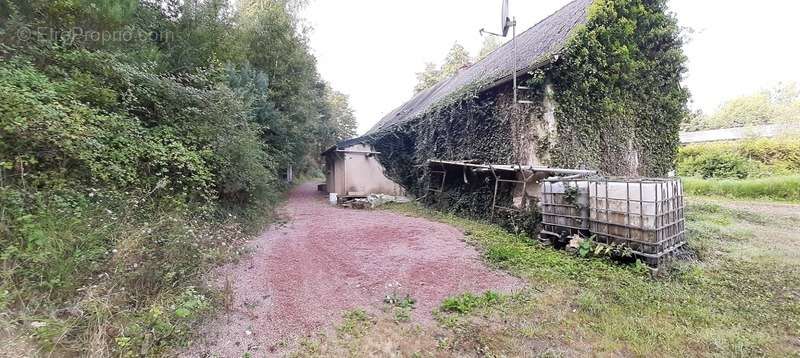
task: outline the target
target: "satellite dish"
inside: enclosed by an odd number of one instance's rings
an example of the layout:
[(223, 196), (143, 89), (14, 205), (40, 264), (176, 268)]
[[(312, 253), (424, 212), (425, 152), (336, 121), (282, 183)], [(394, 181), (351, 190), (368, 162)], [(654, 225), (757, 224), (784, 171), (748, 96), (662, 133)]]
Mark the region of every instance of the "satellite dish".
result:
[(502, 4), (501, 23), (502, 35), (503, 37), (507, 36), (509, 30), (512, 24), (512, 22), (509, 16), (509, 9), (508, 0), (503, 0)]

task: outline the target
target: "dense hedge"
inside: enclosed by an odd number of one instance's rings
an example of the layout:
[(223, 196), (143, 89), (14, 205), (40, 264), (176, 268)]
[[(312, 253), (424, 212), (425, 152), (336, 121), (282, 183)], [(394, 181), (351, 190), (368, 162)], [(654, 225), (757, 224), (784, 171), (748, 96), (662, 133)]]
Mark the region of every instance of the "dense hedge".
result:
[(721, 196), (734, 198), (800, 201), (800, 181), (797, 176), (800, 172), (800, 138), (789, 136), (785, 137), (753, 139), (738, 141), (693, 144), (682, 147), (679, 152), (677, 164), (677, 173), (684, 177), (685, 189), (688, 194)]
[(791, 136), (787, 137), (752, 139), (739, 141), (693, 144), (680, 148), (677, 161), (677, 173), (683, 176), (695, 176), (705, 178), (750, 178), (780, 175), (788, 175), (800, 173), (800, 138)]
[(151, 75), (141, 69), (117, 61), (107, 54), (76, 51), (50, 54), (53, 62), (44, 73), (21, 58), (0, 65), (0, 92), (3, 96), (2, 107), (2, 154), (6, 169), (17, 168), (16, 175), (34, 187), (47, 186), (52, 177), (64, 177), (99, 187), (114, 189), (163, 187), (169, 193), (201, 200), (215, 199), (234, 200), (243, 205), (262, 201), (277, 181), (276, 173), (265, 169), (266, 154), (259, 140), (259, 128), (250, 122), (244, 102), (228, 89), (199, 89), (183, 85), (174, 78)]

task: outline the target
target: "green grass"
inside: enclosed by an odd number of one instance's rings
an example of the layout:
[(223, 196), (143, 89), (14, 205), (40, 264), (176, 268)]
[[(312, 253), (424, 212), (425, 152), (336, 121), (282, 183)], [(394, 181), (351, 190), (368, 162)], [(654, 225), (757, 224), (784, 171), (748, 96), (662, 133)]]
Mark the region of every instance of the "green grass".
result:
[[(770, 219), (758, 214), (711, 204), (690, 203), (687, 218), (690, 248), (696, 251), (702, 261), (677, 263), (664, 277), (654, 279), (638, 265), (623, 266), (601, 259), (585, 259), (538, 245), (526, 237), (510, 234), (495, 226), (428, 210), (417, 205), (394, 205), (391, 210), (444, 222), (465, 230), (471, 243), (481, 250), (487, 262), (521, 277), (528, 282), (528, 290), (498, 305), (474, 305), (469, 303), (480, 299), (463, 295), (445, 300), (442, 306), (465, 313), (450, 314), (444, 322), (449, 331), (445, 351), (452, 354), (513, 355), (531, 354), (584, 355), (691, 356), (787, 356), (800, 354), (796, 333), (800, 331), (800, 270), (796, 262), (787, 260), (777, 252), (789, 249), (798, 231), (783, 231), (784, 238), (780, 248), (776, 237), (764, 238), (757, 235), (758, 228), (770, 228)], [(765, 249), (753, 255), (749, 248)]]
[(800, 202), (800, 175), (794, 175), (790, 176), (782, 176), (752, 179), (704, 179), (689, 177), (683, 179), (685, 193), (691, 195), (716, 196), (740, 199), (752, 199)]
[(480, 295), (475, 295), (471, 293), (465, 293), (455, 296), (446, 298), (441, 304), (440, 310), (444, 312), (451, 312), (463, 314), (469, 313), (478, 308), (491, 306), (498, 303), (502, 300), (502, 295), (492, 291), (487, 291)]

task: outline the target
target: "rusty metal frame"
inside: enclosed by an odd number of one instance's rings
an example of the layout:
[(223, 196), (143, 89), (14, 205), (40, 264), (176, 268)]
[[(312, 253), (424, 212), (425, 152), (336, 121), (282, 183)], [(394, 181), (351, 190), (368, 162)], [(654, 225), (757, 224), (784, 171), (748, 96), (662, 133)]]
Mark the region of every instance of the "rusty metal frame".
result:
[[(429, 174), (436, 174), (442, 176), (441, 182), (438, 185), (438, 189), (431, 187), (434, 181), (432, 175), (428, 181), (426, 191), (443, 194), (447, 176), (447, 172), (446, 165), (460, 166), (463, 167), (463, 180), (467, 184), (467, 172), (491, 172), (495, 182), (494, 186), (491, 210), (490, 221), (493, 221), (497, 210), (501, 210), (517, 212), (522, 212), (527, 208), (530, 197), (527, 191), (527, 184), (539, 173), (549, 173), (553, 175), (558, 175), (567, 176), (563, 179), (571, 179), (591, 175), (595, 175), (597, 172), (593, 170), (585, 170), (554, 168), (517, 164), (513, 165), (497, 164), (480, 164), (480, 160), (446, 161), (428, 159), (426, 169)], [(513, 183), (522, 185), (522, 200), (519, 208), (502, 206), (497, 204), (497, 196), (499, 189), (500, 183)], [(503, 179), (497, 172), (514, 173), (519, 179)], [(433, 170), (434, 164), (437, 164), (441, 170)]]
[[(685, 219), (683, 215), (685, 208), (682, 192), (683, 185), (681, 179), (669, 178), (642, 178), (635, 180), (620, 178), (604, 178), (590, 180), (590, 186), (594, 188), (594, 195), (590, 195), (590, 202), (595, 203), (590, 210), (590, 219), (593, 223), (591, 232), (597, 235), (597, 240), (606, 243), (617, 241), (634, 243), (656, 248), (659, 253), (649, 253), (638, 250), (632, 250), (635, 255), (652, 259), (660, 259), (670, 254), (685, 244)], [(608, 184), (616, 180), (624, 181), (626, 193), (625, 195), (626, 207), (625, 211), (609, 209)], [(645, 200), (643, 196), (643, 184), (654, 184), (657, 188), (656, 192), (667, 192), (663, 189), (668, 187), (672, 194), (668, 199), (660, 198), (658, 194), (651, 200)], [(652, 228), (645, 228), (644, 223), (645, 219), (644, 204), (650, 204), (654, 206), (653, 216), (655, 221)], [(633, 238), (632, 230), (638, 230), (643, 233), (650, 232), (655, 233), (655, 241)], [(610, 214), (620, 214), (625, 215), (625, 224), (611, 223)], [(639, 200), (634, 200), (630, 195), (630, 184), (639, 184)], [(601, 197), (598, 189), (600, 185), (604, 186), (604, 196), (605, 208), (600, 208), (599, 201)], [(611, 227), (615, 227), (625, 230), (625, 236), (611, 234)], [(638, 214), (631, 212), (631, 204), (640, 206)], [(635, 215), (639, 217), (639, 225), (632, 224), (631, 219)], [(664, 203), (669, 203), (666, 210), (659, 209)], [(673, 232), (665, 234), (671, 228)], [(605, 230), (600, 230), (601, 225)]]
[[(441, 170), (429, 170), (430, 179), (428, 181), (428, 185), (426, 190), (429, 192), (435, 192), (440, 194), (444, 192), (444, 188), (446, 177), (447, 172), (443, 165), (439, 165), (442, 167)], [(439, 189), (435, 189), (431, 188), (431, 183), (433, 180), (433, 174), (438, 174), (442, 176), (441, 181), (439, 184)]]
[[(517, 212), (522, 212), (526, 209), (528, 195), (527, 192), (527, 182), (531, 180), (535, 176), (535, 172), (531, 171), (531, 175), (525, 175), (526, 171), (522, 165), (519, 165), (515, 171), (517, 174), (521, 174), (523, 179), (519, 180), (501, 179), (497, 174), (493, 165), (488, 163), (488, 165), (495, 180), (492, 203), (491, 215), (490, 216), (490, 221), (494, 220), (496, 209)], [(497, 193), (501, 182), (513, 183), (518, 184), (522, 184), (522, 200), (520, 204), (520, 208), (508, 207), (497, 205)]]

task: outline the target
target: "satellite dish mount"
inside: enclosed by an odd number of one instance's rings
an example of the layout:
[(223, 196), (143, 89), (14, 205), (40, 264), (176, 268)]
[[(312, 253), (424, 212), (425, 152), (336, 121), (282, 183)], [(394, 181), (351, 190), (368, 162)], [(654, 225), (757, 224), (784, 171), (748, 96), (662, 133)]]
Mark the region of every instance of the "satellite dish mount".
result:
[(509, 17), (509, 11), (508, 0), (503, 0), (502, 4), (501, 15), (501, 22), (502, 36), (505, 37), (507, 36), (509, 28), (514, 27), (514, 19)]
[(513, 67), (512, 71), (513, 85), (513, 99), (515, 107), (518, 103), (518, 96), (517, 92), (519, 88), (517, 84), (517, 71), (518, 63), (516, 37), (516, 22), (515, 18), (510, 16), (509, 11), (509, 0), (502, 0), (501, 17), (501, 30), (499, 34), (481, 29), (480, 34), (487, 34), (499, 37), (507, 37), (510, 28), (512, 32), (513, 56)]

